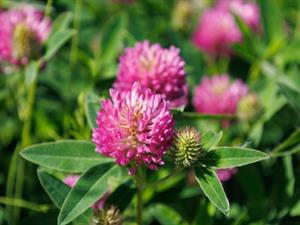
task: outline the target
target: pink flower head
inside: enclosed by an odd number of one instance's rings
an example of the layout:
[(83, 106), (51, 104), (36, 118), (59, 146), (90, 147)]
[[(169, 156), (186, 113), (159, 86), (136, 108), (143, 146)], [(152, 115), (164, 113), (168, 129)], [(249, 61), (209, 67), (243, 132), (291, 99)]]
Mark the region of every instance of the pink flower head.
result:
[(130, 164), (132, 166), (130, 172), (132, 174), (137, 166), (143, 163), (150, 169), (157, 169), (159, 165), (163, 165), (164, 163), (162, 158), (170, 144), (173, 134), (173, 130), (174, 122), (173, 117), (168, 107), (168, 103), (162, 95), (153, 93), (150, 89), (144, 88), (138, 83), (134, 83), (130, 91), (122, 91), (118, 89), (110, 89), (111, 100), (106, 100), (102, 102), (102, 107), (97, 116), (97, 123), (98, 127), (93, 130), (93, 141), (96, 145), (96, 151), (107, 156), (115, 158), (117, 163), (124, 166)]
[[(49, 18), (45, 18), (42, 12), (32, 6), (28, 5), (22, 5), (22, 7), (14, 8), (7, 11), (0, 11), (0, 53), (0, 62), (6, 62), (17, 65), (24, 64), (28, 64), (28, 55), (19, 55), (19, 46), (23, 48), (23, 52), (27, 52), (24, 49), (29, 48), (28, 44), (40, 45), (48, 38), (51, 28), (51, 23)], [(31, 41), (31, 44), (26, 42)]]
[(152, 44), (148, 41), (142, 41), (144, 42), (139, 42), (132, 48), (126, 48), (124, 53), (120, 58), (119, 68), (118, 69), (116, 82), (114, 84), (114, 88), (127, 91), (130, 90), (133, 83), (138, 82), (144, 87), (149, 88), (154, 92), (166, 96), (166, 98), (170, 103), (170, 107), (176, 107), (185, 106), (187, 103), (188, 89), (186, 81), (186, 76), (184, 68), (185, 63), (179, 54), (180, 50), (172, 46), (168, 49), (164, 49), (158, 44)]
[(242, 40), (242, 36), (238, 28), (235, 23), (234, 17), (226, 10), (221, 8), (212, 8), (214, 9), (209, 9), (205, 11), (201, 17), (198, 25), (193, 35), (192, 40), (196, 47), (197, 47), (211, 55), (217, 55), (219, 54), (224, 55), (228, 55), (230, 52), (230, 46)]
[[(108, 191), (103, 194), (103, 195), (97, 202), (92, 205), (92, 208), (95, 210), (100, 210), (104, 208), (105, 203), (109, 196), (111, 192), (112, 191)], [(79, 179), (79, 176), (77, 175), (70, 175), (66, 177), (65, 176), (64, 182), (66, 185), (72, 188), (74, 187)]]
[(241, 17), (248, 26), (254, 31), (259, 32), (261, 28), (260, 25), (260, 11), (258, 5), (253, 2), (245, 2), (242, 0), (220, 0), (218, 4), (218, 7), (222, 8), (231, 12)]
[(193, 104), (197, 112), (208, 114), (232, 114), (236, 113), (237, 107), (240, 99), (248, 93), (248, 87), (241, 80), (237, 80), (232, 83), (230, 83), (229, 77), (226, 73), (222, 75), (216, 75), (210, 78), (206, 77), (203, 78), (201, 83), (197, 86), (195, 90), (195, 94), (193, 98)]
[(220, 179), (221, 182), (225, 182), (229, 180), (231, 177), (237, 173), (237, 169), (235, 168), (231, 168), (229, 169), (223, 169), (217, 170), (217, 174), (219, 179)]
[(192, 41), (195, 45), (197, 47), (211, 55), (228, 55), (230, 52), (230, 46), (234, 44), (242, 41), (242, 35), (232, 13), (235, 13), (241, 17), (250, 28), (257, 32), (260, 30), (260, 16), (258, 6), (254, 3), (245, 3), (241, 0), (220, 0), (218, 4), (214, 7), (205, 11), (201, 17), (198, 25), (192, 37)]

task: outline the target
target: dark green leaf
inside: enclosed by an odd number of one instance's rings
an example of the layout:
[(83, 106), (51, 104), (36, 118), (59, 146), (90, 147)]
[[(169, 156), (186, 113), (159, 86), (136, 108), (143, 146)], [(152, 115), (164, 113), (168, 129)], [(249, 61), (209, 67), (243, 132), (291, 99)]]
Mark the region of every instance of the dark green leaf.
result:
[(120, 211), (121, 212), (123, 212), (127, 207), (130, 203), (134, 196), (136, 192), (136, 189), (132, 187), (132, 180), (129, 181), (119, 186), (109, 197), (106, 202), (106, 205), (113, 205), (117, 207)]
[(104, 163), (106, 164), (97, 165), (91, 168), (80, 177), (74, 188), (73, 187), (64, 202), (60, 213), (58, 219), (58, 224), (61, 225), (67, 224), (75, 219), (86, 210), (94, 203), (108, 190), (109, 184), (109, 179), (114, 177), (118, 175), (120, 171), (120, 167), (116, 166), (115, 163)]
[(278, 82), (278, 84), (281, 90), (287, 99), (290, 104), (296, 109), (299, 114), (300, 112), (300, 91), (297, 87), (293, 87), (295, 86), (289, 82), (281, 80), (281, 81)]
[(100, 45), (101, 47), (101, 60), (108, 62), (112, 60), (117, 57), (118, 54), (122, 47), (122, 41), (125, 36), (126, 32), (126, 29), (128, 21), (126, 14), (120, 14), (115, 17), (111, 18), (105, 25), (102, 30), (102, 36)]
[(40, 169), (37, 172), (39, 180), (44, 189), (54, 204), (59, 208), (61, 208), (62, 205), (71, 188), (69, 187), (60, 180), (56, 178), (44, 171)]
[(77, 173), (85, 171), (91, 167), (98, 164), (106, 162), (112, 161), (112, 158), (108, 158), (101, 155), (95, 152), (95, 145), (91, 143), (86, 141), (81, 141), (70, 140), (64, 141), (52, 142), (34, 145), (29, 147), (25, 149), (20, 153), (22, 157), (31, 162), (42, 166), (58, 170), (59, 171), (73, 173)]
[(229, 203), (223, 188), (215, 172), (212, 170), (207, 169), (203, 168), (195, 168), (195, 178), (198, 183), (206, 196), (220, 211), (226, 215), (228, 215), (230, 210), (230, 208)]
[(212, 149), (203, 155), (200, 160), (201, 163), (214, 168), (221, 169), (236, 167), (245, 165), (257, 162), (269, 158), (269, 156), (263, 152), (252, 149), (239, 147), (219, 147)]

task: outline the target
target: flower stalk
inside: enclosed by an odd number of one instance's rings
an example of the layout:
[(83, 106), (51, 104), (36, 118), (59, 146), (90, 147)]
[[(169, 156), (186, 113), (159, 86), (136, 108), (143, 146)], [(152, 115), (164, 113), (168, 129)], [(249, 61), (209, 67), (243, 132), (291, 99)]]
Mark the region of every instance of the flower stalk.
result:
[(136, 180), (137, 194), (137, 208), (136, 221), (138, 225), (142, 225), (143, 223), (143, 218), (142, 214), (143, 210), (143, 188), (144, 190), (143, 183), (143, 177), (141, 168), (138, 168), (138, 169), (135, 176)]

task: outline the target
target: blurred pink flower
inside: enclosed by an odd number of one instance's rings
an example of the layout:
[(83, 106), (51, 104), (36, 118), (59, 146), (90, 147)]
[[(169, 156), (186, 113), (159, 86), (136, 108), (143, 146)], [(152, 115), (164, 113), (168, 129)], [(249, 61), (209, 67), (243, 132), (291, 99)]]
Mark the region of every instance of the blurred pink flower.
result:
[(258, 32), (259, 32), (261, 28), (260, 23), (260, 11), (258, 5), (253, 2), (246, 2), (243, 0), (219, 0), (217, 7), (222, 8), (237, 15), (241, 17), (244, 21), (253, 31)]
[(51, 28), (51, 22), (49, 18), (44, 17), (43, 13), (37, 9), (32, 6), (28, 5), (24, 5), (21, 7), (13, 8), (7, 11), (0, 11), (0, 41), (0, 63), (2, 61), (17, 65), (23, 64), (27, 64), (29, 59), (27, 54), (23, 55), (19, 55), (21, 47), (22, 54), (24, 52), (28, 53), (28, 48), (31, 48), (30, 44), (36, 45), (40, 45), (48, 38)]
[(230, 46), (235, 43), (240, 42), (242, 39), (241, 33), (235, 23), (234, 17), (226, 10), (219, 8), (213, 8), (205, 11), (201, 17), (198, 25), (193, 35), (192, 40), (195, 46), (206, 52), (211, 55), (228, 55), (230, 52)]
[(117, 163), (124, 166), (130, 164), (130, 174), (134, 173), (137, 166), (143, 163), (150, 169), (157, 169), (159, 165), (163, 165), (164, 163), (162, 158), (170, 144), (173, 134), (174, 119), (163, 96), (153, 93), (150, 89), (144, 88), (138, 83), (134, 83), (130, 91), (123, 91), (116, 89), (110, 89), (111, 100), (106, 100), (102, 102), (102, 107), (97, 116), (97, 123), (98, 127), (93, 130), (93, 141), (96, 145), (96, 151), (107, 156), (115, 158)]
[(231, 177), (237, 173), (237, 169), (235, 168), (231, 168), (229, 169), (223, 169), (217, 170), (217, 174), (221, 182), (225, 182), (229, 180)]
[(205, 10), (200, 18), (198, 26), (197, 26), (192, 38), (194, 45), (210, 55), (228, 55), (230, 52), (230, 46), (234, 44), (242, 41), (242, 35), (232, 13), (236, 13), (238, 15), (244, 20), (246, 24), (256, 32), (259, 32), (260, 28), (260, 15), (258, 6), (254, 3), (246, 3), (242, 0), (220, 0), (217, 5), (210, 9)]
[(207, 114), (235, 114), (237, 109), (238, 104), (240, 100), (243, 96), (247, 95), (248, 91), (248, 87), (241, 80), (237, 80), (231, 83), (227, 74), (221, 75), (216, 75), (210, 78), (206, 76), (203, 78), (201, 83), (196, 87), (195, 92), (193, 99), (193, 104), (197, 112)]
[(142, 41), (144, 42), (139, 42), (132, 48), (126, 48), (124, 53), (120, 58), (119, 68), (118, 69), (116, 82), (114, 84), (114, 88), (127, 91), (129, 90), (134, 82), (139, 82), (143, 87), (150, 88), (153, 92), (165, 95), (167, 99), (170, 103), (170, 107), (176, 107), (185, 106), (187, 103), (188, 89), (186, 81), (186, 74), (184, 68), (185, 63), (179, 54), (180, 50), (172, 46), (168, 49), (163, 48), (158, 44), (152, 44), (148, 41)]
[[(112, 191), (108, 191), (103, 194), (103, 195), (97, 202), (92, 205), (92, 208), (95, 210), (102, 210), (104, 207), (105, 203), (109, 196), (111, 192)], [(75, 175), (70, 175), (66, 177), (65, 176), (64, 183), (67, 185), (72, 188), (75, 186), (80, 177), (81, 176)]]
[(70, 175), (66, 177), (65, 176), (64, 182), (65, 184), (72, 188), (74, 187), (79, 179), (80, 176), (76, 175)]

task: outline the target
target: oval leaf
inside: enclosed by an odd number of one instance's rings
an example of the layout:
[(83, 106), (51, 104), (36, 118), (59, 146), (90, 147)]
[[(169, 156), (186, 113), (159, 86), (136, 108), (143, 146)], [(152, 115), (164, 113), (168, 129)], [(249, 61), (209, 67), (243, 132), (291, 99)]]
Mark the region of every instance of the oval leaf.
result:
[(228, 215), (230, 210), (230, 208), (229, 203), (223, 188), (215, 172), (212, 170), (207, 169), (203, 168), (195, 168), (195, 178), (204, 193), (207, 197), (220, 211), (226, 215)]
[(206, 165), (207, 166), (219, 169), (222, 169), (236, 167), (245, 165), (260, 161), (269, 158), (269, 156), (263, 152), (247, 148), (237, 147), (218, 147), (213, 149), (212, 149), (201, 157), (200, 162), (201, 163)]
[(84, 141), (80, 141), (70, 140), (68, 141), (60, 141), (34, 145), (29, 147), (25, 149), (20, 153), (22, 157), (31, 162), (42, 166), (54, 169), (59, 171), (71, 173), (76, 173), (83, 172), (93, 166), (101, 163), (108, 162), (112, 161), (114, 159), (105, 157), (95, 152), (95, 145), (90, 142)]
[(54, 177), (48, 173), (44, 171), (39, 169), (37, 172), (39, 180), (44, 189), (54, 204), (59, 208), (61, 208), (62, 205), (71, 188), (69, 187), (60, 180)]
[(75, 35), (76, 31), (71, 29), (67, 29), (65, 30), (59, 31), (52, 35), (47, 42), (47, 49), (45, 54), (43, 57), (45, 61), (49, 61), (64, 44), (74, 35)]
[(63, 204), (61, 211), (58, 218), (58, 224), (61, 225), (67, 224), (72, 221), (76, 218), (86, 210), (94, 203), (107, 191), (108, 187), (108, 182), (110, 177), (116, 177), (120, 171), (120, 167), (116, 166), (115, 163), (104, 163), (106, 164), (97, 165), (91, 168), (85, 173), (79, 179), (75, 186), (69, 193)]

